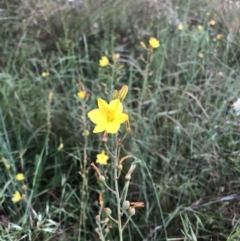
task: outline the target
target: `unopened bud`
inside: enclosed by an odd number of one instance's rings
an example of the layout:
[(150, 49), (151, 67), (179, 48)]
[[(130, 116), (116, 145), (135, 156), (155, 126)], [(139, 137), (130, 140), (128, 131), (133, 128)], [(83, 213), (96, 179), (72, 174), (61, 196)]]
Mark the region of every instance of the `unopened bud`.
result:
[(129, 133), (131, 129), (130, 126), (129, 118), (126, 122), (126, 132)]
[(120, 66), (119, 65), (117, 69), (120, 70), (124, 68), (124, 65), (122, 63)]
[(106, 143), (108, 140), (108, 133), (105, 131), (102, 138), (102, 141)]
[(147, 48), (144, 42), (142, 41), (140, 41), (140, 44), (142, 48), (147, 49)]
[(48, 100), (51, 101), (53, 96), (53, 92), (50, 92), (48, 95)]
[(112, 57), (113, 61), (117, 61), (120, 57), (120, 54), (118, 53), (116, 53), (112, 55)]
[(131, 175), (135, 169), (136, 167), (136, 166), (134, 163), (130, 168), (128, 172), (125, 177), (125, 180), (128, 181), (131, 179)]
[(121, 101), (123, 101), (125, 98), (128, 92), (128, 86), (126, 85), (124, 85), (121, 89), (118, 94), (118, 99)]
[(123, 167), (122, 164), (118, 164), (117, 166), (117, 170), (120, 171), (124, 168)]
[(104, 211), (107, 216), (111, 216), (112, 212), (113, 211), (109, 208), (104, 208)]
[(131, 174), (127, 174), (125, 177), (125, 179), (126, 181), (130, 181), (131, 179)]
[(101, 175), (99, 177), (99, 181), (101, 182), (105, 182), (105, 177)]
[(130, 216), (136, 215), (135, 214), (135, 208), (131, 207), (129, 207), (128, 211)]
[(126, 201), (123, 202), (122, 208), (126, 210), (130, 207), (130, 202), (126, 200)]
[(113, 100), (118, 98), (119, 91), (118, 90), (114, 90), (113, 93), (113, 97), (112, 98)]

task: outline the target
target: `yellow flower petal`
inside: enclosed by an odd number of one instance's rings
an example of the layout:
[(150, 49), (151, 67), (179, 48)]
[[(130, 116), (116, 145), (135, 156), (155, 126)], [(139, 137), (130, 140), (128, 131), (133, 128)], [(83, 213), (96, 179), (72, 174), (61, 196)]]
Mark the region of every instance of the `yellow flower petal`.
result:
[(98, 106), (101, 112), (105, 114), (107, 111), (108, 113), (108, 105), (106, 101), (100, 98), (97, 99), (98, 103)]
[(96, 125), (93, 131), (93, 133), (99, 133), (105, 131), (107, 126), (107, 122), (103, 123), (101, 123)]
[(106, 115), (99, 109), (95, 109), (91, 111), (88, 114), (88, 116), (93, 123), (96, 124), (106, 123), (108, 121)]
[(115, 113), (113, 122), (120, 124), (123, 123), (128, 120), (128, 115), (123, 113), (118, 113), (120, 114), (116, 114)]
[(109, 107), (114, 114), (113, 115), (113, 116), (117, 114), (122, 113), (123, 109), (123, 106), (119, 99), (114, 99), (116, 100), (112, 100), (109, 104)]
[(117, 133), (118, 129), (119, 131), (120, 125), (121, 124), (114, 122), (109, 122), (108, 124), (107, 122), (106, 130), (108, 133), (113, 134)]

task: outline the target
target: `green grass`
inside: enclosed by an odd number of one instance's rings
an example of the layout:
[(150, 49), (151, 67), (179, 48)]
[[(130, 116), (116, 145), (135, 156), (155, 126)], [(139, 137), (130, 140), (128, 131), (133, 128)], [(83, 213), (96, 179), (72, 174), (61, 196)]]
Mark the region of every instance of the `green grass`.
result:
[[(92, 134), (94, 126), (87, 117), (87, 112), (95, 108), (97, 97), (110, 100), (113, 87), (117, 89), (126, 84), (130, 89), (124, 102), (130, 117), (131, 132), (124, 142), (122, 154), (131, 153), (141, 161), (133, 173), (128, 195), (128, 200), (145, 202), (145, 208), (138, 209), (124, 232), (124, 240), (238, 240), (239, 232), (239, 165), (240, 145), (239, 118), (232, 112), (227, 113), (228, 101), (239, 97), (239, 54), (240, 49), (238, 19), (240, 8), (229, 9), (221, 4), (220, 0), (211, 2), (190, 0), (178, 1), (148, 1), (142, 0), (96, 1), (88, 0), (82, 8), (74, 8), (64, 1), (57, 3), (43, 0), (27, 1), (2, 0), (0, 4), (0, 20), (1, 24), (0, 35), (0, 94), (1, 98), (0, 121), (0, 169), (2, 174), (0, 180), (2, 188), (0, 194), (0, 241), (32, 240), (37, 241), (74, 240), (98, 240), (95, 217), (99, 212), (98, 191), (104, 190), (104, 202), (114, 210), (115, 200), (98, 182), (96, 174), (90, 165), (104, 146), (101, 140), (102, 134)], [(110, 59), (113, 52), (121, 53), (120, 61), (124, 68), (116, 73), (114, 82), (108, 77), (112, 75), (110, 67), (102, 68), (97, 64), (101, 56), (106, 55)], [(160, 40), (161, 46), (155, 50), (152, 62), (144, 63), (143, 58), (147, 60), (147, 53), (138, 43), (143, 40), (147, 46), (151, 35)], [(24, 173), (27, 187), (26, 199), (14, 204), (11, 199), (16, 190), (24, 193), (21, 187), (23, 183), (15, 180), (16, 173)], [(83, 101), (77, 98), (77, 93), (84, 86), (90, 97)], [(118, 240), (117, 229), (111, 228), (107, 240)], [(111, 184), (110, 165), (101, 168)], [(127, 173), (131, 160), (124, 162), (123, 174)], [(217, 22), (214, 26), (208, 25), (211, 18)], [(41, 76), (42, 72), (49, 72), (47, 79)], [(82, 135), (86, 129), (91, 132), (89, 136)], [(49, 92), (53, 93), (52, 101), (48, 101)], [(182, 32), (177, 28), (180, 23), (184, 26)], [(215, 39), (217, 34), (223, 35), (219, 41)], [(4, 162), (10, 164), (10, 170), (6, 169)], [(121, 188), (124, 183), (123, 177), (119, 182)], [(58, 150), (60, 143), (64, 144), (63, 149)], [(203, 58), (199, 58), (198, 53), (204, 54)], [(197, 25), (202, 25), (203, 29), (199, 30)]]

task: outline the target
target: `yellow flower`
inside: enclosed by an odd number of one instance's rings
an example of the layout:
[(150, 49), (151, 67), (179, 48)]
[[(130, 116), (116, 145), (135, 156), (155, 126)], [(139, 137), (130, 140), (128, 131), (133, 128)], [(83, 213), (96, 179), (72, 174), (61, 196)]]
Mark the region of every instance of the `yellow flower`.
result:
[(109, 65), (109, 61), (107, 57), (106, 56), (102, 56), (100, 60), (99, 59), (99, 64), (101, 67), (105, 67)]
[(198, 29), (201, 30), (203, 29), (203, 26), (202, 25), (198, 25)]
[(103, 149), (101, 153), (97, 155), (97, 158), (96, 163), (98, 163), (102, 165), (107, 165), (107, 161), (109, 158), (106, 154), (105, 156), (105, 152)]
[(109, 133), (116, 134), (119, 129), (121, 124), (128, 120), (128, 115), (127, 115), (121, 112), (123, 112), (123, 106), (120, 100), (119, 99), (113, 100), (109, 103), (109, 104), (102, 99), (98, 97), (98, 109), (91, 110), (88, 114), (88, 116), (93, 123), (96, 124), (95, 129), (94, 127), (93, 133), (97, 133), (105, 131)]
[(204, 56), (203, 53), (198, 53), (198, 57), (201, 58), (205, 57)]
[(86, 91), (79, 91), (77, 94), (80, 99), (84, 99), (86, 95)]
[(23, 173), (19, 173), (16, 175), (16, 179), (19, 181), (21, 181), (25, 179), (25, 177)]
[(155, 38), (153, 37), (152, 36), (149, 40), (149, 44), (150, 44), (152, 48), (158, 48), (160, 45), (159, 41)]
[(21, 200), (22, 198), (21, 194), (17, 191), (13, 194), (12, 201), (15, 203)]
[(183, 29), (183, 25), (181, 24), (178, 25), (178, 30), (182, 31)]
[(49, 75), (49, 73), (47, 72), (42, 72), (41, 76), (44, 78), (47, 78)]
[(211, 20), (210, 22), (209, 20), (209, 25), (213, 26), (217, 23), (216, 22), (215, 20)]
[(120, 54), (116, 53), (112, 55), (112, 57), (113, 61), (117, 61), (120, 57)]

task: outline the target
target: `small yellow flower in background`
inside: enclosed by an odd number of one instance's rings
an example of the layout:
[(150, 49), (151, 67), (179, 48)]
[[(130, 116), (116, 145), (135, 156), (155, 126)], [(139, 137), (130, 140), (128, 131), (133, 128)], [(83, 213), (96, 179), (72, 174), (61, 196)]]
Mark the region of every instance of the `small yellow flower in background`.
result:
[(155, 38), (153, 37), (152, 36), (149, 40), (149, 44), (150, 44), (152, 48), (158, 48), (160, 45), (159, 41)]
[(112, 56), (112, 60), (115, 61), (116, 61), (120, 58), (120, 54), (116, 53), (115, 52)]
[(12, 200), (14, 203), (19, 202), (22, 198), (21, 194), (17, 191), (13, 194)]
[(208, 22), (209, 25), (214, 26), (216, 23), (216, 21), (214, 20), (212, 20)]
[(119, 99), (113, 100), (108, 104), (107, 102), (100, 98), (97, 99), (98, 103), (98, 109), (95, 109), (89, 112), (88, 111), (88, 116), (93, 123), (96, 124), (95, 129), (94, 127), (93, 133), (97, 133), (105, 131), (109, 133), (114, 134), (119, 130), (121, 124), (128, 120), (128, 115), (123, 113), (123, 106), (120, 100)]
[(203, 29), (203, 26), (202, 25), (198, 25), (198, 29), (201, 30)]
[(178, 30), (182, 31), (183, 29), (183, 25), (181, 24), (178, 25)]
[(217, 36), (216, 34), (216, 39), (219, 40), (222, 38), (222, 34), (218, 34)]
[(25, 177), (23, 173), (19, 173), (16, 175), (16, 179), (19, 181), (21, 181), (25, 179)]
[(144, 42), (142, 41), (140, 41), (140, 44), (142, 48), (147, 49), (147, 48)]
[(61, 142), (57, 149), (59, 151), (63, 149), (64, 148), (64, 144)]
[(47, 78), (49, 76), (49, 72), (42, 72), (41, 76), (44, 78)]
[(102, 56), (100, 60), (99, 59), (99, 64), (101, 67), (105, 67), (109, 65), (109, 61), (107, 57), (106, 56)]
[(103, 149), (101, 153), (97, 155), (97, 158), (96, 163), (98, 163), (102, 165), (107, 165), (107, 161), (109, 158), (106, 154), (105, 156), (105, 152)]
[(77, 95), (80, 99), (84, 99), (86, 96), (86, 91), (79, 91), (77, 94)]
[(198, 57), (201, 58), (205, 57), (204, 56), (204, 54), (202, 53), (198, 53)]

